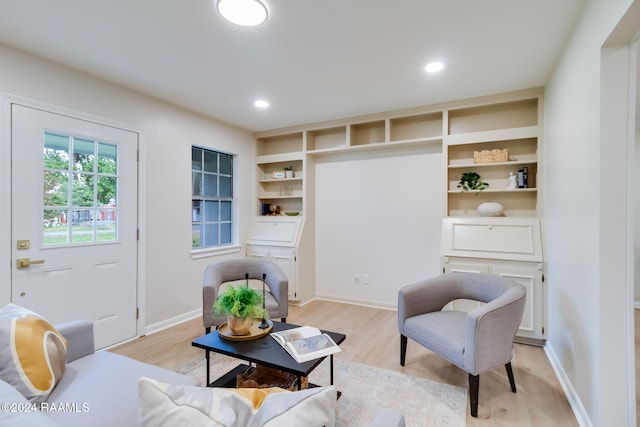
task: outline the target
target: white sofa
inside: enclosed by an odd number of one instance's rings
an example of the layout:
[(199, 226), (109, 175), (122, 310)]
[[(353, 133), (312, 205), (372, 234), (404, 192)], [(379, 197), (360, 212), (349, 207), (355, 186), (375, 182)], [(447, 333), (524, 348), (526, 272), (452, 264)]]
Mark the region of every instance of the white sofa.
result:
[(137, 426), (139, 409), (138, 388), (138, 379), (143, 376), (174, 384), (189, 385), (198, 385), (197, 379), (106, 351), (94, 352), (93, 323), (87, 320), (79, 320), (55, 326), (68, 341), (67, 354), (67, 364), (64, 374), (45, 402), (46, 411), (34, 412), (24, 410), (26, 399), (10, 385), (0, 380), (0, 402), (14, 404), (14, 408), (0, 412), (0, 426), (52, 426), (77, 427), (92, 426), (98, 427), (127, 426)]
[[(0, 380), (0, 427), (86, 427), (139, 426), (140, 408), (138, 380), (143, 377), (178, 386), (198, 386), (199, 382), (194, 378), (106, 351), (94, 351), (93, 322), (86, 320), (79, 320), (55, 326), (67, 340), (67, 364), (64, 374), (43, 405), (49, 410), (37, 411), (30, 410), (31, 406), (23, 395), (8, 383)], [(394, 410), (382, 409), (369, 427), (405, 427), (403, 416)]]

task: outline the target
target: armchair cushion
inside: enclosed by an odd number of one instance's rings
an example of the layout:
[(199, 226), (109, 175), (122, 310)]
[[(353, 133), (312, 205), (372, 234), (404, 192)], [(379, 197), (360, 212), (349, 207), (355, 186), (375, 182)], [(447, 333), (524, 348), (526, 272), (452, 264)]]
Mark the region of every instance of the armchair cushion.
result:
[(467, 313), (458, 311), (441, 311), (434, 313), (429, 313), (412, 317), (405, 322), (405, 335), (410, 337), (419, 343), (435, 352), (459, 367), (464, 368), (465, 338), (465, 326)]

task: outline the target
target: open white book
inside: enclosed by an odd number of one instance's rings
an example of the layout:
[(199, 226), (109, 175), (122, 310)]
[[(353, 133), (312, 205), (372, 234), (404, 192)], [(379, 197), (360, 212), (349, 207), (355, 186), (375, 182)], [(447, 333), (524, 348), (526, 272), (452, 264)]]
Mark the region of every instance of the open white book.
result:
[(329, 335), (322, 333), (318, 328), (307, 326), (300, 327), (271, 333), (270, 335), (299, 363), (301, 363), (336, 353), (341, 351), (338, 345), (333, 341)]

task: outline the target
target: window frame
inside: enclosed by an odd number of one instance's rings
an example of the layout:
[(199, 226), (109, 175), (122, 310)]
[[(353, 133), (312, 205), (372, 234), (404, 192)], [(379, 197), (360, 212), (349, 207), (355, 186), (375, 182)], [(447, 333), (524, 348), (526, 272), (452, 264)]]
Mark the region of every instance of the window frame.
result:
[[(193, 258), (205, 257), (209, 252), (224, 253), (238, 251), (237, 220), (237, 178), (235, 174), (237, 167), (237, 154), (196, 144), (191, 144), (191, 181), (192, 243), (191, 252)], [(205, 202), (216, 201), (220, 208), (220, 202), (230, 202), (229, 219), (221, 219), (219, 208), (217, 219), (213, 221), (207, 220), (205, 210)], [(195, 173), (200, 173), (200, 193), (204, 193), (204, 175), (213, 175), (217, 177), (217, 196), (209, 196), (202, 194), (195, 195)], [(206, 238), (204, 228), (206, 224), (218, 224), (218, 242), (214, 245), (203, 246), (202, 241)], [(230, 178), (231, 196), (219, 196), (220, 187), (219, 180), (220, 176)], [(205, 171), (204, 153), (211, 153), (216, 155), (216, 172)], [(230, 174), (220, 171), (220, 156), (229, 156), (231, 161), (230, 165), (231, 169)], [(229, 224), (230, 241), (221, 243), (220, 224)], [(200, 169), (194, 169), (194, 149), (201, 151)], [(194, 228), (197, 224), (200, 229), (200, 246), (194, 246)], [(195, 211), (195, 201), (200, 204), (197, 217)]]

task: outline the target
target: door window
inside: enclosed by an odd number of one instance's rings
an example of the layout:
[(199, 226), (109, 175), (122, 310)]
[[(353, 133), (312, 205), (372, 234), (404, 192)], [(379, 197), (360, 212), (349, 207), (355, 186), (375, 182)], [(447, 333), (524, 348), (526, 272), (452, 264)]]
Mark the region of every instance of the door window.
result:
[(44, 135), (43, 161), (44, 167), (43, 204), (43, 242), (45, 246), (116, 241), (118, 233), (118, 209), (117, 204), (118, 180), (117, 145), (48, 131)]

